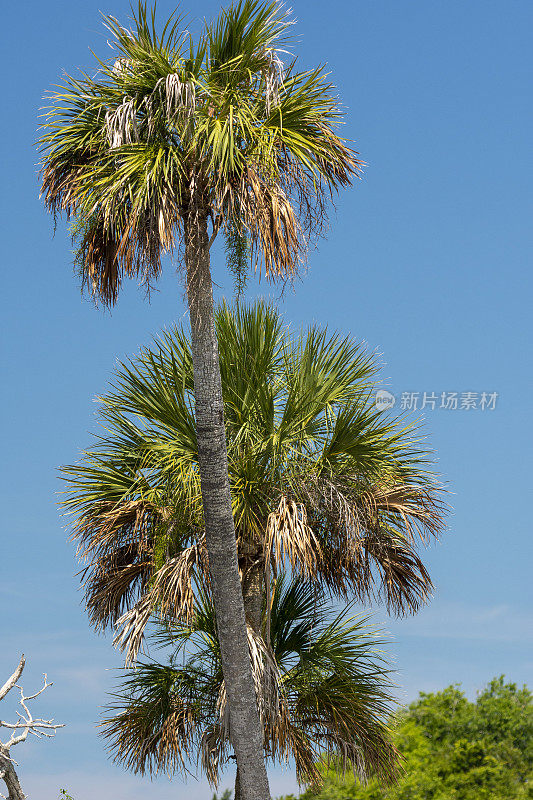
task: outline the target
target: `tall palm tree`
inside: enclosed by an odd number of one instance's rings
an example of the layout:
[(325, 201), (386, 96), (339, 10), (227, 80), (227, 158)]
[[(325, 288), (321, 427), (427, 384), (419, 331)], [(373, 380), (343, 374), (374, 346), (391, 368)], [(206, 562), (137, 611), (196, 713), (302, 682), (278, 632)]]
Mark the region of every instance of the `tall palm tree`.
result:
[[(220, 306), (216, 313), (231, 490), (247, 623), (260, 636), (263, 595), (272, 596), (278, 571), (286, 567), (296, 576), (342, 600), (383, 600), (391, 613), (415, 612), (431, 592), (431, 580), (417, 552), (417, 543), (438, 535), (443, 525), (442, 493), (429, 469), (431, 457), (421, 444), (417, 432), (402, 419), (376, 409), (374, 398), (378, 367), (375, 359), (352, 341), (315, 327), (293, 337), (276, 311), (261, 302), (249, 308)], [(194, 576), (208, 573), (197, 435), (194, 423), (193, 355), (185, 330), (176, 327), (117, 370), (111, 390), (101, 401), (102, 433), (80, 463), (63, 469), (67, 484), (66, 511), (73, 516), (73, 532), (84, 567), (85, 598), (90, 618), (96, 629), (118, 626), (116, 643), (127, 651), (127, 664), (136, 659), (148, 622), (159, 614), (188, 622), (194, 613)]]
[(276, 1), (238, 0), (205, 29), (196, 45), (183, 28), (181, 19), (173, 14), (158, 34), (154, 17), (141, 2), (130, 30), (111, 17), (104, 17), (117, 53), (112, 62), (100, 63), (95, 77), (68, 78), (53, 95), (42, 138), (43, 191), (48, 209), (72, 216), (79, 246), (77, 259), (84, 282), (104, 303), (115, 303), (123, 277), (139, 277), (148, 284), (160, 274), (162, 255), (181, 248), (186, 277), (194, 370), (194, 395), (205, 531), (224, 669), (233, 717), (232, 732), (242, 776), (244, 798), (269, 797), (265, 770), (259, 763), (261, 732), (255, 706), (239, 579), (226, 456), (222, 398), (214, 323), (209, 251), (219, 229), (250, 239), (253, 258), (273, 277), (293, 275), (304, 256), (309, 237), (321, 231), (327, 194), (349, 184), (361, 164), (335, 131), (339, 115), (333, 91), (322, 68), (298, 73), (294, 61), (286, 69), (280, 58), (279, 45), (287, 46), (289, 18)]
[(207, 26), (196, 44), (183, 29), (182, 20), (173, 14), (158, 34), (154, 17), (141, 2), (130, 30), (111, 17), (104, 17), (117, 53), (113, 62), (100, 63), (95, 77), (68, 78), (53, 95), (42, 138), (43, 192), (48, 209), (71, 216), (79, 246), (77, 259), (84, 282), (102, 302), (114, 304), (124, 277), (139, 277), (148, 284), (160, 274), (162, 255), (181, 248), (186, 277), (193, 357), (195, 413), (206, 538), (224, 670), (232, 712), (232, 734), (241, 771), (244, 798), (269, 797), (266, 773), (259, 763), (261, 731), (255, 706), (239, 579), (226, 456), (222, 396), (213, 314), (210, 247), (220, 228), (250, 240), (253, 259), (272, 277), (292, 275), (303, 260), (308, 239), (322, 230), (327, 194), (349, 184), (361, 164), (334, 129), (340, 117), (334, 92), (322, 68), (298, 73), (294, 60), (286, 69), (280, 58), (280, 46), (287, 47), (289, 19), (277, 2), (238, 0)]
[[(265, 659), (262, 641), (250, 631), (250, 647), (254, 653), (254, 673), (265, 736), (266, 755), (273, 761), (295, 760), (298, 782), (313, 783), (319, 779), (318, 763), (325, 758), (354, 769), (362, 780), (373, 775), (389, 781), (397, 772), (397, 756), (385, 720), (390, 709), (391, 687), (389, 672), (379, 649), (383, 643), (364, 620), (339, 611), (308, 583), (297, 580), (288, 581), (281, 572), (269, 606), (263, 601), (262, 628), (269, 624), (270, 651)], [(171, 620), (150, 637), (153, 643), (166, 649), (166, 659), (144, 661), (126, 673), (102, 727), (115, 759), (136, 772), (187, 772), (195, 761), (216, 787), (220, 770), (231, 756), (226, 725), (226, 699), (214, 615), (209, 592), (202, 586), (191, 622)], [(235, 798), (240, 798), (239, 774), (237, 770)]]

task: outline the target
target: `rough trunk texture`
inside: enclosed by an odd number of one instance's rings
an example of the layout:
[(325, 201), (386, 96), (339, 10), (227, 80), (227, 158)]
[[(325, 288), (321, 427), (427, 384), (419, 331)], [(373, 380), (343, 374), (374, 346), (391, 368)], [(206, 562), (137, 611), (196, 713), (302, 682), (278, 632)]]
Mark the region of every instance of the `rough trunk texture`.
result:
[(238, 547), (240, 573), (243, 574), (242, 587), (245, 615), (248, 622), (256, 633), (261, 633), (261, 623), (263, 600), (264, 568), (264, 563), (262, 549), (252, 540), (242, 539)]
[(25, 800), (26, 796), (23, 792), (21, 787), (13, 764), (9, 759), (9, 751), (0, 745), (0, 777), (4, 782), (6, 786), (8, 794), (7, 795), (8, 800)]
[(240, 780), (239, 769), (237, 766), (236, 774), (234, 790), (234, 800), (242, 800), (242, 798), (240, 786)]
[(214, 325), (214, 314), (208, 243), (207, 216), (201, 211), (191, 211), (185, 221), (185, 255), (188, 301), (190, 315), (197, 433), (205, 531), (223, 670), (230, 710), (230, 735), (239, 771), (241, 800), (269, 800), (270, 796), (263, 750), (263, 736), (258, 713), (249, 654), (230, 492), (218, 348)]
[[(243, 588), (243, 595), (245, 615), (247, 621), (256, 633), (261, 633), (261, 622), (263, 598), (263, 564), (257, 564), (248, 571)], [(235, 781), (234, 794), (234, 800), (243, 800), (241, 789), (240, 772), (237, 766)], [(253, 558), (253, 547), (247, 548), (244, 544), (243, 549), (245, 554), (243, 560)]]

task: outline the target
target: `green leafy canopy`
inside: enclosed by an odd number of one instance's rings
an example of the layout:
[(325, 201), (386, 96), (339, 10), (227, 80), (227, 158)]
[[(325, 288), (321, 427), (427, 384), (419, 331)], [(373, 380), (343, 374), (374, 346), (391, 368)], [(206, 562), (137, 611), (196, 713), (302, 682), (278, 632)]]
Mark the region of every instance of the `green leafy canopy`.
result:
[(334, 770), (324, 771), (325, 782), (321, 791), (302, 794), (302, 800), (429, 800), (524, 800), (533, 797), (533, 700), (530, 690), (499, 678), (493, 679), (473, 701), (468, 700), (458, 686), (451, 686), (437, 693), (423, 694), (397, 717), (394, 727), (394, 741), (404, 759), (404, 774), (397, 785), (385, 788), (372, 780), (366, 788), (356, 784), (349, 775), (342, 779)]

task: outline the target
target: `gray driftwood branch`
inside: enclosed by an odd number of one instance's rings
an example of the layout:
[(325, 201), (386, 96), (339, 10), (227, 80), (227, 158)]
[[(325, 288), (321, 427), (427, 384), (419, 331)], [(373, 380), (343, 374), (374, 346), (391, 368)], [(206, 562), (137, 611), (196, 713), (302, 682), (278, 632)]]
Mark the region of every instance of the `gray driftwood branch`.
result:
[(16, 669), (0, 689), (0, 702), (14, 689), (18, 689), (20, 693), (19, 705), (22, 710), (17, 712), (17, 719), (11, 722), (0, 720), (0, 737), (1, 729), (5, 729), (9, 734), (5, 741), (0, 738), (0, 777), (4, 782), (8, 792), (7, 796), (0, 792), (0, 796), (6, 800), (25, 800), (26, 796), (22, 791), (16, 770), (17, 762), (11, 757), (11, 749), (16, 745), (26, 740), (30, 734), (39, 738), (45, 737), (49, 738), (53, 737), (57, 729), (65, 726), (50, 719), (34, 718), (28, 704), (42, 694), (52, 683), (48, 681), (45, 673), (43, 685), (38, 691), (30, 695), (25, 695), (23, 688), (17, 683), (25, 667), (25, 658), (23, 654)]

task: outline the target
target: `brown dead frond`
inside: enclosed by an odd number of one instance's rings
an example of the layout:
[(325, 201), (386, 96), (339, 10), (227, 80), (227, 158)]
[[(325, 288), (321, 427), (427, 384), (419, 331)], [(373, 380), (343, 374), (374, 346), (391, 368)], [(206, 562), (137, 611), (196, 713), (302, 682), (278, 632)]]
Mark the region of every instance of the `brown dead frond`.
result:
[(155, 529), (160, 523), (164, 512), (143, 500), (121, 503), (100, 503), (92, 508), (90, 513), (80, 516), (75, 523), (71, 539), (77, 542), (77, 557), (85, 565), (80, 572), (86, 605), (91, 623), (97, 630), (103, 630), (109, 625), (114, 625), (118, 619), (145, 590), (152, 571), (152, 536)]
[(281, 277), (290, 277), (295, 274), (304, 259), (305, 249), (301, 226), (292, 204), (280, 185), (270, 184), (252, 166), (248, 166), (239, 188), (238, 203), (241, 213), (240, 220), (245, 229), (251, 230), (253, 247), (263, 264), (266, 276)]
[(218, 787), (220, 767), (227, 761), (229, 749), (229, 742), (226, 736), (224, 728), (220, 722), (216, 722), (207, 728), (203, 733), (200, 742), (200, 760), (202, 769), (210, 785), (215, 788)]
[(108, 741), (113, 760), (136, 773), (154, 775), (162, 771), (170, 772), (178, 769), (184, 774), (188, 772), (187, 764), (195, 755), (195, 739), (196, 729), (200, 722), (198, 709), (174, 692), (170, 698), (170, 708), (157, 708), (147, 709), (145, 701), (133, 702), (118, 714), (105, 718), (100, 725), (103, 737)]
[(444, 529), (444, 518), (448, 508), (442, 500), (442, 492), (437, 489), (430, 491), (417, 486), (397, 484), (390, 487), (376, 486), (368, 496), (370, 507), (374, 507), (377, 513), (381, 512), (394, 517), (408, 539), (413, 542), (418, 538), (426, 545), (432, 537), (437, 539)]
[(83, 285), (92, 295), (96, 301), (100, 300), (106, 305), (114, 305), (124, 278), (136, 278), (149, 289), (160, 275), (162, 267), (161, 256), (172, 251), (174, 244), (174, 228), (177, 223), (174, 203), (164, 194), (158, 202), (154, 202), (149, 210), (141, 211), (133, 209), (124, 225), (120, 226), (115, 219), (113, 223), (103, 216), (92, 217), (81, 227), (77, 237), (76, 261), (80, 270)]
[(162, 617), (169, 617), (187, 622), (191, 621), (194, 610), (194, 598), (193, 583), (195, 575), (200, 574), (203, 581), (208, 583), (208, 556), (203, 536), (198, 543), (185, 549), (177, 556), (169, 560), (158, 572), (155, 577), (153, 587), (154, 599)]
[(390, 531), (388, 536), (368, 535), (365, 540), (365, 550), (368, 557), (372, 559), (377, 573), (372, 583), (375, 588), (374, 594), (377, 599), (385, 603), (388, 611), (402, 616), (411, 613), (415, 613), (430, 599), (433, 588), (431, 578), (422, 561), (416, 553), (412, 544), (398, 536), (395, 531)]
[(108, 555), (100, 558), (81, 572), (86, 606), (90, 622), (96, 630), (103, 630), (109, 625), (113, 626), (124, 612), (145, 590), (152, 572), (152, 560), (139, 552), (136, 542), (116, 548)]
[(77, 150), (71, 152), (67, 158), (64, 154), (58, 158), (51, 157), (42, 168), (42, 183), (40, 196), (44, 198), (47, 209), (55, 216), (64, 212), (68, 218), (73, 214), (78, 202), (78, 188), (85, 171), (90, 164), (96, 153), (89, 148), (80, 146)]
[(432, 588), (430, 576), (416, 551), (417, 543), (427, 544), (431, 538), (437, 538), (443, 529), (446, 509), (439, 490), (424, 490), (416, 486), (397, 484), (391, 486), (378, 484), (361, 492), (355, 479), (353, 483), (344, 479), (342, 484), (324, 476), (314, 479), (308, 478), (297, 488), (308, 511), (309, 524), (321, 545), (321, 556), (317, 563), (317, 574), (321, 581), (337, 594), (345, 598), (354, 593), (362, 602), (374, 599), (382, 600), (390, 611), (399, 614), (414, 613), (429, 598)]
[(307, 520), (307, 512), (304, 504), (290, 500), (283, 496), (280, 501), (277, 510), (269, 515), (265, 533), (264, 550), (267, 559), (272, 558), (276, 565), (282, 566), (287, 560), (292, 568), (304, 578), (315, 578), (322, 555), (321, 546)]
[(90, 513), (82, 514), (74, 523), (71, 540), (77, 542), (77, 555), (80, 560), (88, 561), (101, 556), (108, 556), (115, 547), (135, 543), (141, 550), (148, 551), (150, 538), (155, 528), (164, 518), (165, 511), (144, 500), (138, 500), (118, 503), (101, 502), (91, 507)]
[(138, 655), (143, 643), (145, 631), (148, 624), (153, 613), (153, 600), (152, 593), (148, 592), (142, 596), (140, 600), (117, 620), (115, 626), (118, 630), (113, 639), (113, 645), (122, 652), (126, 651), (125, 658), (125, 667), (131, 666), (137, 659)]
[(169, 618), (182, 620), (187, 623), (191, 621), (194, 610), (194, 575), (199, 571), (205, 576), (207, 572), (207, 556), (203, 539), (199, 543), (185, 549), (178, 555), (168, 560), (156, 573), (149, 583), (146, 592), (137, 603), (119, 618), (115, 624), (117, 630), (113, 643), (121, 652), (125, 652), (125, 663), (127, 667), (136, 661), (143, 642), (146, 627), (153, 616), (158, 615), (162, 618)]
[[(248, 642), (253, 675), (260, 718), (265, 730), (265, 740), (271, 739), (271, 732), (280, 728), (280, 724), (287, 714), (287, 709), (281, 699), (280, 690), (281, 675), (273, 653), (258, 633), (254, 631), (251, 625), (247, 624)], [(224, 738), (230, 739), (230, 714), (224, 681), (221, 686), (217, 703), (217, 712), (220, 718), (221, 731)]]

